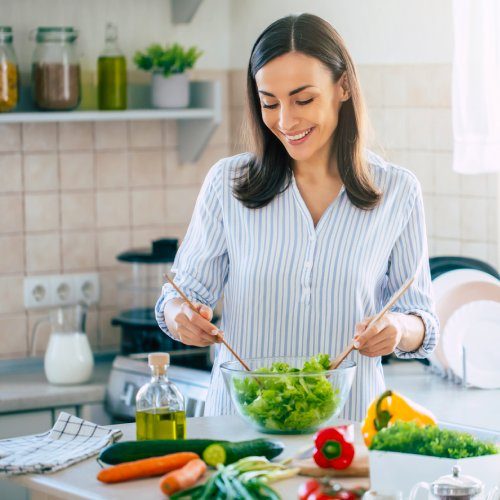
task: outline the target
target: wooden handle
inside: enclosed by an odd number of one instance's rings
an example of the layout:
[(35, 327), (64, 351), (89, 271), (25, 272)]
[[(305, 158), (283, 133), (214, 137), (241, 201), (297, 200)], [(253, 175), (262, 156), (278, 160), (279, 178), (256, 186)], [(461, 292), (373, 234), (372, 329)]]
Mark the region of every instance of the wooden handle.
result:
[[(164, 274), (164, 278), (168, 281), (181, 296), (183, 300), (187, 303), (191, 310), (198, 314), (199, 312), (194, 305), (178, 286), (174, 282), (167, 274)], [(221, 336), (219, 332), (218, 337), (221, 341), (226, 347), (247, 371), (252, 371), (249, 367), (238, 355), (225, 340), (222, 335)], [(217, 329), (214, 324), (214, 329)]]
[[(407, 290), (415, 280), (415, 277), (412, 277), (397, 291), (394, 294), (383, 309), (373, 318), (367, 326), (366, 329), (371, 328), (375, 323), (381, 319), (384, 315), (397, 301)], [(336, 369), (349, 354), (355, 349), (353, 341), (352, 340), (343, 352), (331, 361), (330, 366), (330, 370)]]

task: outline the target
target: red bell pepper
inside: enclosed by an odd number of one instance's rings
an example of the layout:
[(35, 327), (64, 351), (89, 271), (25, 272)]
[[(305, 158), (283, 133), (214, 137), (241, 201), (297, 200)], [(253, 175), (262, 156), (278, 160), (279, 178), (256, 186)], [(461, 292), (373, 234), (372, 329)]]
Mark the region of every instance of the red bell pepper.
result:
[(364, 488), (350, 489), (345, 489), (338, 483), (327, 478), (320, 478), (316, 480), (312, 479), (301, 484), (298, 491), (299, 500), (357, 500), (361, 499), (366, 490)]
[(320, 430), (315, 437), (315, 449), (313, 453), (313, 459), (318, 466), (324, 468), (345, 469), (351, 464), (354, 458), (355, 450), (353, 442), (354, 440), (352, 424), (348, 426), (344, 425), (335, 427), (327, 428)]

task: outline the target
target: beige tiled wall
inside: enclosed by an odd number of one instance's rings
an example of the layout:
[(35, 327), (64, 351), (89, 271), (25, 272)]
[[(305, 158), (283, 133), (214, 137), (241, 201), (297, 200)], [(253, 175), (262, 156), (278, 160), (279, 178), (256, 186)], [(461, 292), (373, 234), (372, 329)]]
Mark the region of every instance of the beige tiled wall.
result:
[[(88, 315), (88, 332), (94, 351), (116, 348), (119, 342), (119, 329), (110, 326), (110, 320), (117, 311), (116, 285), (119, 274), (128, 270), (114, 259), (118, 253), (132, 247), (149, 246), (152, 239), (167, 236), (183, 238), (202, 181), (208, 169), (220, 158), (229, 155), (228, 96), (227, 74), (223, 72), (198, 71), (193, 78), (216, 78), (222, 82), (225, 123), (219, 127), (197, 163), (181, 164), (178, 159), (175, 121), (23, 124), (0, 124), (0, 359), (25, 357), (28, 353), (29, 340), (35, 321), (47, 311), (26, 312), (23, 303), (23, 280), (26, 275), (99, 271), (103, 299)], [(43, 352), (48, 336), (47, 329), (42, 329), (38, 353)]]
[[(437, 65), (387, 66), (358, 66), (359, 77), (367, 103), (372, 129), (371, 147), (393, 162), (412, 170), (420, 180), (423, 190), (430, 255), (461, 255), (482, 259), (497, 267), (497, 219), (498, 215), (497, 188), (498, 181), (495, 174), (466, 176), (452, 172), (451, 76), (451, 65)], [(244, 149), (238, 134), (243, 113), (245, 75), (244, 70), (230, 71), (232, 150), (236, 154)]]

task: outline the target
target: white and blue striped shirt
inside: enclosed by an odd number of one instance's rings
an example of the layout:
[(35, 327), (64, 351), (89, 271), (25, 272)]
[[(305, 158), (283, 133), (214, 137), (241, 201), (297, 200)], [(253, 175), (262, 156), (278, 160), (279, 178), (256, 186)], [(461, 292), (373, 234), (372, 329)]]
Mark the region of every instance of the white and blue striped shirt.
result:
[[(381, 202), (374, 210), (361, 210), (351, 203), (343, 186), (337, 197), (324, 213), (315, 227), (309, 211), (300, 194), (295, 181), (264, 208), (248, 209), (232, 195), (233, 177), (250, 157), (244, 154), (220, 160), (209, 172), (201, 189), (187, 233), (177, 254), (172, 270), (176, 273), (175, 282), (190, 299), (213, 307), (223, 293), (224, 299), (221, 327), (229, 344), (244, 358), (280, 356), (311, 356), (320, 353), (338, 354), (353, 337), (356, 323), (379, 312), (394, 292), (416, 272), (416, 280), (392, 311), (417, 314), (425, 323), (425, 339), (418, 351), (407, 353), (396, 349), (396, 355), (404, 358), (425, 357), (433, 351), (437, 342), (438, 324), (432, 299), (423, 204), (420, 186), (414, 175), (405, 169), (389, 164), (373, 153), (367, 152), (374, 181), (383, 194)], [(355, 351), (351, 356), (358, 366), (352, 390), (341, 417), (361, 421), (369, 404), (385, 388), (381, 359), (364, 356)], [(233, 357), (223, 345), (217, 345), (217, 353), (204, 415), (228, 414), (234, 412), (218, 366)], [(168, 333), (163, 314), (165, 302), (179, 295), (166, 283), (156, 306), (156, 317), (161, 328)]]

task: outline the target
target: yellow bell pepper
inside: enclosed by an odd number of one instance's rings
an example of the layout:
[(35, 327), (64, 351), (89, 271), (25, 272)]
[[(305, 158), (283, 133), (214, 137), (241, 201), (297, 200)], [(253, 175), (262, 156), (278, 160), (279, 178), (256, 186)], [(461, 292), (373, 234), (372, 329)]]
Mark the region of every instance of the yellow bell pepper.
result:
[(410, 422), (414, 422), (421, 426), (430, 425), (436, 425), (437, 421), (433, 414), (425, 408), (396, 392), (391, 390), (387, 390), (375, 399), (369, 406), (365, 419), (362, 424), (361, 430), (366, 446), (370, 445), (375, 434), (382, 429), (391, 425), (398, 420)]

